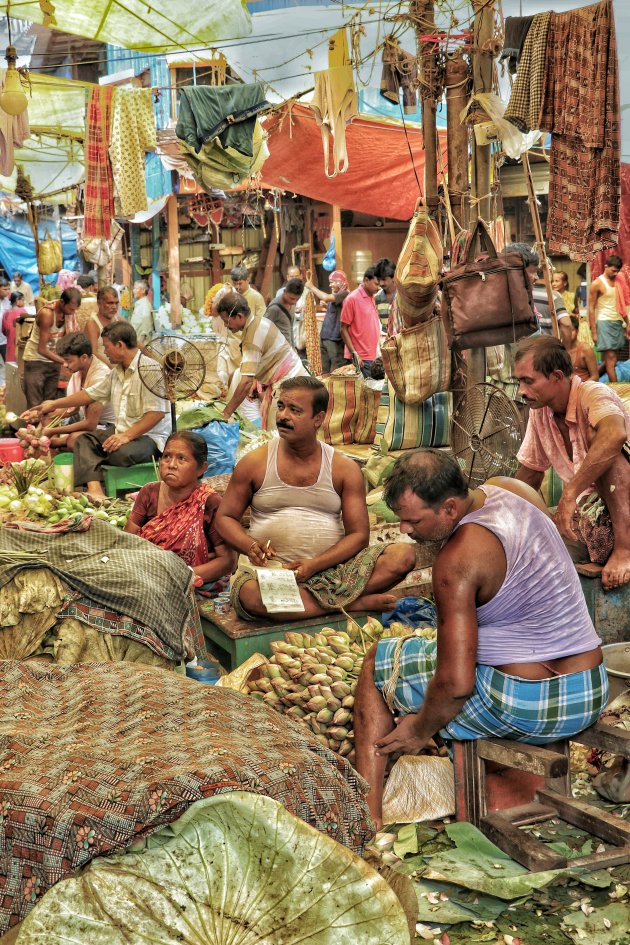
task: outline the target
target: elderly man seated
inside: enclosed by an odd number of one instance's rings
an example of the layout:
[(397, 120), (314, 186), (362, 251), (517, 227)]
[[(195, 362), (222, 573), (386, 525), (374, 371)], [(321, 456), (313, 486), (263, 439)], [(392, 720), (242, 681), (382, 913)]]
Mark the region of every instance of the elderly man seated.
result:
[(602, 584), (606, 590), (630, 582), (630, 416), (617, 394), (606, 385), (592, 381), (583, 382), (573, 371), (570, 355), (556, 338), (537, 337), (522, 340), (516, 348), (514, 374), (519, 382), (519, 394), (530, 406), (529, 421), (524, 441), (518, 453), (519, 466), (515, 477), (538, 490), (546, 470), (553, 467), (564, 483), (563, 494), (558, 505), (555, 522), (575, 562), (593, 562), (603, 565)]
[[(280, 437), (246, 456), (237, 464), (217, 516), (217, 529), (229, 545), (247, 555), (252, 566), (263, 567), (273, 558), (295, 573), (304, 611), (268, 615), (251, 570), (239, 570), (232, 581), (231, 597), (234, 608), (244, 620), (267, 615), (272, 620), (312, 617), (343, 608), (351, 610), (386, 610), (394, 603), (394, 597), (387, 592), (415, 567), (415, 550), (411, 544), (369, 545), (369, 526), (363, 477), (357, 464), (317, 438), (328, 404), (328, 389), (313, 377), (296, 377), (282, 382), (278, 398), (276, 423)], [(249, 532), (240, 524), (247, 507), (252, 508)]]
[(608, 684), (598, 637), (591, 622), (575, 569), (559, 534), (538, 495), (530, 487), (511, 479), (497, 478), (470, 492), (458, 464), (449, 454), (436, 450), (418, 450), (398, 460), (385, 486), (384, 500), (400, 519), (400, 530), (417, 541), (443, 541), (433, 567), (433, 587), (438, 613), (437, 642), (419, 638), (383, 640), (367, 654), (357, 688), (354, 721), (357, 768), (372, 786), (367, 801), (379, 826), (382, 820), (382, 792), (385, 764), (389, 753), (419, 754), (437, 734), (450, 741), (497, 737), (538, 744), (569, 737), (594, 723), (607, 702)]
[(40, 413), (44, 416), (60, 408), (88, 406), (95, 401), (104, 404), (111, 403), (117, 421), (103, 429), (84, 433), (78, 438), (74, 447), (74, 481), (77, 486), (86, 485), (88, 494), (96, 502), (105, 496), (100, 465), (128, 466), (149, 461), (160, 454), (171, 430), (171, 423), (168, 402), (154, 395), (143, 383), (137, 371), (142, 355), (137, 345), (136, 332), (129, 323), (121, 321), (111, 323), (103, 329), (102, 336), (106, 356), (114, 367), (108, 374), (91, 386), (63, 398), (45, 401), (40, 406)]

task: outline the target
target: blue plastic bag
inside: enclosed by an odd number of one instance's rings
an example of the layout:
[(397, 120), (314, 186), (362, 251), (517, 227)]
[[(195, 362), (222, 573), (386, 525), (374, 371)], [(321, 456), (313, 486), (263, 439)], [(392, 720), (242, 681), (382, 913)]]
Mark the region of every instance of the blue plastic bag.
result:
[(382, 615), (381, 622), (384, 627), (388, 627), (395, 622), (402, 623), (412, 629), (437, 626), (437, 611), (434, 603), (425, 598), (408, 596), (398, 600), (395, 609), (391, 612)]
[(334, 231), (331, 235), (330, 246), (323, 258), (321, 266), (325, 271), (330, 272), (334, 271), (336, 267), (335, 238)]
[(239, 425), (237, 421), (229, 422), (214, 420), (202, 427), (192, 430), (204, 438), (207, 445), (207, 452), (208, 468), (203, 478), (232, 472), (236, 462), (236, 454), (240, 437)]

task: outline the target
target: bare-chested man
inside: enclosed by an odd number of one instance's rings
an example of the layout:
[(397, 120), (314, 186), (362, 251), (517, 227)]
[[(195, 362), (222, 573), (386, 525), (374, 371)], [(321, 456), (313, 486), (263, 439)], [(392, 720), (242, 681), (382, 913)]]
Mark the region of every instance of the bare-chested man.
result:
[[(369, 526), (363, 478), (357, 463), (316, 438), (328, 405), (328, 390), (319, 380), (306, 376), (283, 380), (278, 394), (276, 423), (280, 437), (246, 456), (237, 464), (217, 515), (217, 528), (228, 544), (247, 556), (252, 565), (261, 567), (274, 558), (295, 573), (305, 611), (267, 615), (257, 581), (247, 569), (236, 573), (231, 589), (232, 603), (240, 616), (248, 620), (260, 615), (279, 621), (312, 617), (340, 609), (382, 611), (390, 608), (396, 600), (388, 592), (415, 566), (415, 551), (411, 543), (369, 546)], [(246, 508), (251, 507), (251, 520), (248, 532), (240, 523)]]

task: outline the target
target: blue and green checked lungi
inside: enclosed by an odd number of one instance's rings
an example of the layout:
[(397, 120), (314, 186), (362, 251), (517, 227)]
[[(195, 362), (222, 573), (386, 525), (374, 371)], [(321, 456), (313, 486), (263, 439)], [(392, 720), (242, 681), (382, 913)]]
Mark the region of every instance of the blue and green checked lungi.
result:
[[(592, 669), (542, 680), (528, 680), (505, 674), (490, 666), (477, 665), (474, 692), (453, 720), (439, 733), (446, 740), (472, 740), (485, 737), (500, 737), (538, 744), (555, 741), (578, 733), (597, 721), (608, 700), (608, 678), (603, 664)], [(400, 671), (393, 698), (394, 709), (402, 715), (417, 712), (423, 703), (428, 685), (436, 670), (437, 642), (420, 638), (411, 638), (403, 642), (400, 651)], [(399, 641), (394, 637), (378, 643), (375, 666), (375, 684), (381, 691), (393, 672), (394, 652)]]

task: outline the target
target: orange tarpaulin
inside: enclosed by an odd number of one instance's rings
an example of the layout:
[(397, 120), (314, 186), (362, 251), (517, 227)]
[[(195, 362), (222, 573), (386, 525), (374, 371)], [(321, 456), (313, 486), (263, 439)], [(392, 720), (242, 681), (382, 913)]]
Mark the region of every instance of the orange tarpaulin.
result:
[[(348, 209), (407, 221), (412, 215), (420, 192), (414, 169), (422, 187), (424, 170), (423, 130), (414, 124), (408, 123), (405, 130), (402, 123), (360, 116), (346, 127), (346, 140), (349, 159), (349, 171), (329, 180), (325, 175), (321, 131), (311, 110), (303, 105), (293, 104), (265, 120), (264, 127), (269, 134), (268, 143), (270, 154), (261, 171), (265, 184)], [(444, 164), (446, 169), (446, 131), (438, 133)]]

